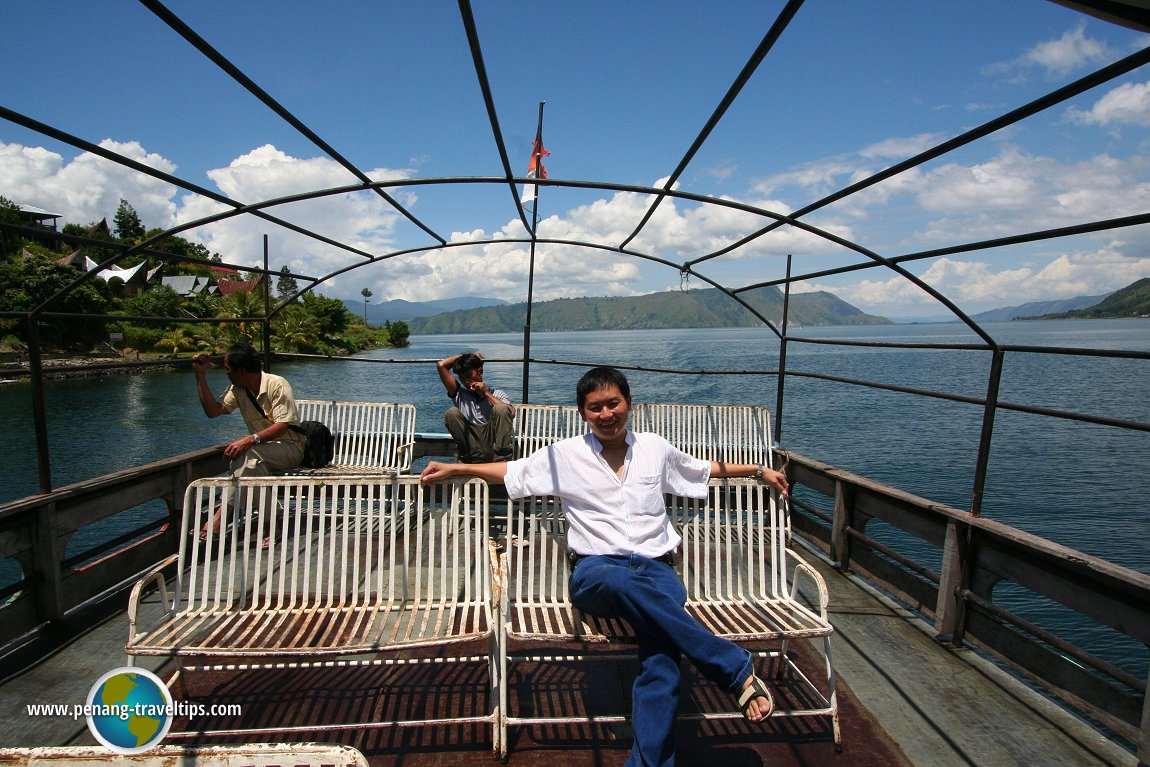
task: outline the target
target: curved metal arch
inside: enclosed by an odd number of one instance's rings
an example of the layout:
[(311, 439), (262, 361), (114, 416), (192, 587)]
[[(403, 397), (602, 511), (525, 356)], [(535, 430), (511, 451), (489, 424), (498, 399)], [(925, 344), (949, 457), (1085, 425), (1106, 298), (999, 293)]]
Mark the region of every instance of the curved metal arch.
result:
[[(373, 182), (156, 0), (140, 0), (148, 8), (222, 69), (364, 183), (244, 205), (204, 188), (152, 168), (0, 107), (0, 116), (169, 183), (233, 207), (233, 211), (175, 227), (98, 265), (34, 309), (31, 316), (42, 314), (55, 301), (105, 267), (135, 253), (156, 240), (190, 228), (249, 213), (326, 244), (366, 257), (360, 266), (396, 255), (378, 257), (264, 213), (265, 209), (289, 202), (316, 198), (331, 194), (373, 190), (444, 247), (448, 244), (382, 190), (395, 186), (472, 182), (507, 184), (514, 197), (518, 214), (533, 241), (540, 242), (527, 220), (514, 189), (525, 180), (512, 177), (483, 61), (473, 15), (468, 0), (458, 0), (505, 174), (502, 178), (455, 178)], [(925, 291), (993, 346), (993, 339), (943, 294), (935, 290), (898, 265), (912, 257), (885, 258), (864, 247), (799, 221), (800, 217), (985, 136), (1150, 62), (1150, 48), (1144, 49), (963, 134), (812, 203), (787, 216), (745, 204), (668, 189), (673, 181), (660, 188), (534, 179), (535, 184), (639, 192), (656, 198), (636, 229), (619, 247), (594, 246), (667, 264), (664, 259), (628, 251), (625, 247), (641, 230), (663, 199), (669, 196), (737, 209), (775, 219), (771, 224), (719, 250), (685, 262), (678, 271), (704, 279), (734, 298), (738, 293), (766, 284), (730, 289), (704, 277), (694, 266), (731, 252), (787, 223), (854, 251), (890, 269)], [(760, 44), (676, 170), (680, 173), (803, 2), (791, 0)], [(838, 272), (864, 268), (868, 265), (853, 265)], [(316, 281), (309, 289), (336, 274), (332, 273)], [(470, 245), (484, 245), (488, 241), (471, 241)], [(787, 283), (802, 279), (788, 276)], [(964, 245), (950, 252), (962, 252)], [(937, 249), (935, 256), (948, 249)]]
[(511, 196), (520, 220), (530, 235), (535, 236), (535, 228), (529, 221), (516, 187), (513, 173), (500, 126), (494, 98), (487, 73), (475, 19), (469, 0), (459, 0), (458, 4), (484, 103)]
[[(983, 137), (1138, 67), (1150, 60), (1150, 49), (1144, 49), (961, 135), (814, 202), (785, 218), (775, 217), (774, 223), (718, 251), (687, 262), (679, 270), (685, 274), (695, 274), (694, 265), (730, 252), (787, 223), (836, 242), (888, 267), (932, 296), (991, 345), (994, 340), (951, 301), (894, 262), (854, 243), (812, 229), (797, 220), (804, 215)], [(746, 63), (662, 189), (654, 193), (655, 198), (636, 228), (614, 251), (626, 254), (625, 246), (636, 237), (671, 190), (674, 183), (786, 29), (802, 5), (804, 0), (789, 0)], [(211, 45), (157, 0), (139, 0), (142, 4), (278, 115), (367, 185), (368, 177), (279, 103)], [(518, 215), (534, 243), (538, 242), (537, 233), (527, 220), (522, 204), (517, 195), (484, 61), (476, 22), (469, 0), (458, 0), (458, 6), (504, 172), (503, 182), (508, 184)], [(373, 184), (365, 186), (380, 195), (398, 211), (443, 245), (448, 244), (382, 190), (385, 185)], [(1118, 15), (1123, 17), (1142, 12), (1123, 6)], [(1090, 3), (1064, 3), (1091, 13)], [(713, 204), (715, 200), (708, 198), (700, 201)], [(250, 206), (253, 211), (265, 206)]]
[[(745, 203), (682, 191), (636, 185), (544, 179), (522, 179), (519, 183), (530, 181), (546, 186), (596, 189), (604, 191), (621, 191), (680, 199), (742, 211), (754, 215), (774, 219), (775, 223), (761, 232), (787, 224), (865, 256), (891, 269), (933, 297), (993, 347), (996, 343), (984, 330), (941, 293), (895, 263), (860, 245), (790, 216)], [(397, 179), (302, 192), (247, 204), (230, 201), (234, 208), (171, 227), (98, 264), (97, 268), (83, 274), (33, 310), (32, 316), (38, 316), (59, 299), (106, 267), (157, 242), (181, 232), (248, 214), (259, 215), (267, 209), (293, 203), (379, 188), (408, 187), (442, 184), (504, 184), (506, 179), (499, 177), (441, 177), (428, 179)], [(282, 222), (290, 230), (363, 256), (368, 260), (317, 278), (313, 284), (296, 295), (309, 291), (339, 273), (406, 253), (440, 249), (449, 245), (440, 243), (376, 256), (286, 222)], [(696, 276), (720, 289), (765, 322), (778, 334), (773, 324), (735, 295), (753, 288), (747, 287), (732, 290), (708, 278), (693, 268), (699, 258), (676, 267), (678, 271)], [(628, 251), (621, 246), (610, 246), (570, 241), (570, 245), (598, 248), (674, 266), (670, 261), (635, 251)], [(105, 151), (102, 156), (135, 169), (147, 167), (115, 153)], [(510, 241), (506, 239), (470, 240), (458, 246), (479, 246)], [(281, 223), (280, 219), (264, 215), (260, 217)], [(284, 301), (269, 316), (282, 310)], [(534, 236), (535, 242), (547, 242)]]
[(696, 138), (664, 185), (664, 193), (657, 196), (632, 233), (619, 246), (624, 247), (634, 239), (646, 225), (666, 196), (723, 117), (797, 13), (805, 0), (790, 0), (777, 17)]
[[(259, 214), (267, 209), (293, 203), (368, 190), (377, 187), (412, 187), (449, 184), (502, 184), (507, 180), (500, 177), (441, 177), (425, 179), (396, 179), (365, 184), (355, 184), (292, 194), (244, 205), (234, 203), (237, 207), (174, 226), (125, 250), (74, 281), (37, 308), (36, 314), (42, 313), (48, 306), (106, 266), (135, 253), (153, 243), (181, 232), (248, 214)], [(469, 241), (465, 243), (438, 243), (404, 249), (377, 256), (347, 245), (342, 248), (366, 257), (366, 261), (350, 265), (317, 278), (313, 284), (292, 295), (296, 298), (335, 276), (360, 267), (402, 255), (452, 247), (481, 246), (490, 244), (514, 242), (556, 244), (593, 248), (656, 262), (697, 277), (719, 289), (764, 322), (781, 338), (781, 333), (771, 321), (736, 295), (748, 288), (732, 290), (685, 264), (679, 265), (666, 259), (617, 246), (586, 242), (533, 237), (521, 240), (505, 238)], [(675, 190), (664, 190), (654, 187), (603, 182), (570, 181), (558, 179), (525, 179), (513, 179), (513, 183), (532, 183), (563, 188), (588, 188), (606, 191), (619, 191), (674, 198), (739, 210), (755, 215), (775, 219), (779, 224), (790, 223), (810, 233), (865, 255), (871, 255), (868, 250), (804, 222), (793, 221), (789, 216), (745, 203)], [(313, 232), (291, 225), (291, 230), (330, 244), (336, 243)], [(279, 303), (269, 316), (275, 316), (290, 300)], [(121, 156), (109, 152), (111, 160)], [(876, 260), (883, 261), (882, 256), (872, 255)]]
[[(240, 212), (249, 212), (270, 222), (301, 234), (315, 238), (340, 249), (357, 251), (352, 247), (338, 241), (323, 237), (289, 222), (277, 218), (260, 210), (247, 211), (248, 207), (221, 194), (149, 166), (4, 107), (0, 105), (0, 117), (115, 163), (236, 209)], [(99, 272), (123, 258), (134, 254), (151, 243), (180, 231), (184, 231), (187, 227), (173, 227), (157, 236), (125, 250), (118, 255), (99, 263), (95, 269), (83, 273), (77, 279), (54, 294), (32, 310), (31, 317), (39, 316), (58, 300), (93, 277)]]

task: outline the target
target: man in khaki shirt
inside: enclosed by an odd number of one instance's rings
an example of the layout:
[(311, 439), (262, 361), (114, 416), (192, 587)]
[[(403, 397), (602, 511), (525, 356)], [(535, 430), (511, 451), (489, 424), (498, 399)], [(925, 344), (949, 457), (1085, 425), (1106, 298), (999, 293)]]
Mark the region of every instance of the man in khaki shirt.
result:
[(229, 463), (229, 474), (234, 477), (266, 476), (295, 468), (302, 461), (306, 440), (303, 434), (291, 428), (298, 420), (295, 402), (290, 384), (282, 377), (263, 372), (259, 354), (250, 343), (236, 343), (224, 354), (224, 367), (231, 386), (217, 399), (213, 396), (206, 379), (206, 370), (212, 366), (208, 355), (201, 353), (193, 357), (199, 399), (206, 415), (213, 418), (233, 412), (238, 408), (247, 426), (249, 434), (230, 442), (223, 452)]

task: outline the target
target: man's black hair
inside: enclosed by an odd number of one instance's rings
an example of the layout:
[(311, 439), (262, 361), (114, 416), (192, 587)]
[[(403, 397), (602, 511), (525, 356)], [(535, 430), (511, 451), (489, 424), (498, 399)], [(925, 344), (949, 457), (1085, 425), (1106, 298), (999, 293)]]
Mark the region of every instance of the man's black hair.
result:
[(258, 352), (252, 344), (245, 342), (237, 342), (230, 347), (225, 355), (225, 361), (230, 369), (247, 373), (262, 373), (262, 360)]
[(582, 408), (588, 395), (594, 392), (613, 386), (617, 387), (621, 395), (630, 402), (631, 395), (628, 380), (622, 372), (612, 367), (603, 366), (592, 369), (583, 375), (576, 386), (577, 407)]
[(453, 364), (451, 368), (452, 372), (457, 375), (461, 375), (465, 372), (477, 369), (482, 368), (484, 362), (483, 358), (474, 353), (469, 352), (461, 355), (458, 358)]

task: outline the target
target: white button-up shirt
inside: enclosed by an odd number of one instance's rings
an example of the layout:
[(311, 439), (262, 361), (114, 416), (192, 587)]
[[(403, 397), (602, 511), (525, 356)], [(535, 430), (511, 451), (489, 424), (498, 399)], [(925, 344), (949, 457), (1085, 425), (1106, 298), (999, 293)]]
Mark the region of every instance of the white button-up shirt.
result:
[(579, 554), (610, 555), (637, 554), (653, 558), (673, 550), (682, 541), (666, 514), (664, 492), (698, 499), (706, 496), (711, 463), (680, 451), (658, 434), (628, 432), (626, 438), (628, 445), (621, 479), (601, 456), (602, 445), (593, 434), (563, 440), (507, 465), (505, 484), (510, 497), (519, 498), (530, 495), (552, 495), (560, 498), (568, 520), (568, 547)]

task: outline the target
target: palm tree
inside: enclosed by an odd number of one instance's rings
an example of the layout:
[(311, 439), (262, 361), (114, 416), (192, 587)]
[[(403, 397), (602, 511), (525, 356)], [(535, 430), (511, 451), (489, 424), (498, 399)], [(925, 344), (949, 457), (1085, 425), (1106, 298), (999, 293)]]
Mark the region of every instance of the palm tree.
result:
[[(251, 318), (264, 316), (263, 298), (255, 292), (238, 291), (224, 298), (218, 317), (223, 318)], [(258, 328), (247, 322), (239, 323), (221, 323), (222, 336), (232, 341), (244, 339), (250, 340), (256, 336)]]
[(289, 352), (299, 352), (303, 349), (308, 350), (315, 348), (320, 335), (318, 322), (313, 316), (301, 310), (297, 311), (292, 309), (284, 310), (272, 323), (272, 341), (276, 347)]
[(199, 344), (198, 339), (189, 337), (186, 332), (182, 327), (177, 327), (169, 332), (155, 343), (155, 348), (162, 350), (171, 349), (171, 356), (178, 356), (180, 351), (187, 351), (199, 348)]
[(364, 299), (364, 320), (366, 326), (368, 324), (367, 315), (367, 300), (374, 294), (371, 290), (366, 287), (362, 289), (361, 294)]

